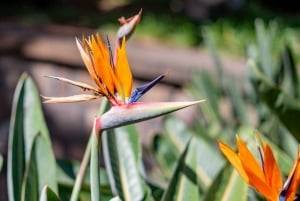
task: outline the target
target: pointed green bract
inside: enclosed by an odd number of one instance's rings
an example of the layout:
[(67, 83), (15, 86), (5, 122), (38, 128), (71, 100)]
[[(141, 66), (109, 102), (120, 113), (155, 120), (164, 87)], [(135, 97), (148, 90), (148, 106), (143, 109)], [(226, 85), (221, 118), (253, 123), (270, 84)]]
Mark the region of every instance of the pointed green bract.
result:
[[(31, 190), (30, 184), (27, 183), (26, 178), (33, 176), (34, 181), (35, 179), (37, 184), (34, 184), (34, 188), (38, 187), (37, 195), (29, 195), (39, 198), (38, 192), (41, 192), (43, 185), (48, 184), (57, 193), (56, 168), (54, 155), (53, 153), (49, 136), (42, 112), (39, 95), (36, 87), (32, 79), (25, 74), (23, 74), (18, 83), (14, 96), (9, 136), (8, 161), (8, 171), (7, 175), (8, 191), (8, 196), (10, 201), (19, 200), (24, 200), (27, 196), (27, 192), (33, 192)], [(42, 139), (35, 145), (37, 136)], [(33, 155), (35, 159), (32, 160)], [(33, 175), (28, 174), (32, 172)], [(35, 170), (33, 171), (27, 171), (29, 170)]]
[(201, 101), (181, 102), (158, 102), (144, 103), (140, 102), (134, 103), (118, 106), (114, 106), (107, 112), (99, 118), (101, 129), (104, 130), (118, 127), (134, 123), (143, 121), (160, 116), (182, 109), (199, 103), (205, 100), (199, 100)]

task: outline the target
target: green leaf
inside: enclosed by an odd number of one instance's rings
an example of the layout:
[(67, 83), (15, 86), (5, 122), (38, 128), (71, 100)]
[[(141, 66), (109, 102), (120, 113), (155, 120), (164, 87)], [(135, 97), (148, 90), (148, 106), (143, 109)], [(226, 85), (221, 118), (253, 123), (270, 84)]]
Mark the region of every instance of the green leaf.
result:
[(167, 189), (164, 193), (162, 200), (163, 201), (168, 201), (173, 200), (173, 196), (175, 195), (176, 191), (176, 187), (178, 184), (179, 179), (178, 178), (180, 174), (182, 166), (182, 164), (184, 164), (185, 159), (188, 152), (189, 144), (190, 146), (190, 141), (189, 141), (186, 146), (178, 161), (178, 163), (172, 177), (170, 181)]
[[(55, 168), (56, 165), (54, 155), (51, 147), (51, 143), (42, 112), (39, 95), (36, 87), (32, 79), (25, 74), (23, 74), (19, 81), (14, 95), (9, 136), (8, 163), (8, 194), (9, 200), (21, 200), (21, 189), (27, 187), (22, 187), (23, 183), (25, 185), (24, 179), (25, 169), (25, 165), (30, 163), (31, 154), (36, 154), (36, 159), (35, 164), (30, 164), (35, 166), (38, 176), (38, 187), (40, 192), (45, 184), (48, 184), (57, 193), (56, 169)], [(38, 145), (33, 149), (35, 138), (39, 135), (43, 139), (41, 145)], [(34, 149), (35, 153), (31, 153)], [(27, 176), (31, 178), (31, 175)]]
[[(78, 161), (59, 160), (57, 164), (57, 176), (59, 185), (64, 186), (64, 188), (68, 188), (70, 190), (72, 189), (76, 175), (77, 175), (80, 168), (80, 164), (79, 161)], [(101, 178), (100, 182), (101, 192), (106, 193), (111, 193), (110, 190), (108, 178), (106, 171), (104, 168), (100, 168), (100, 178)], [(89, 174), (86, 174), (84, 178), (83, 179), (83, 190), (88, 191), (86, 190), (90, 191), (90, 179)], [(87, 167), (87, 171), (89, 171), (89, 167)]]
[(211, 74), (208, 72), (204, 71), (202, 72), (196, 72), (192, 74), (192, 83), (188, 88), (190, 92), (196, 99), (201, 98), (205, 98), (207, 101), (204, 103), (199, 105), (200, 108), (203, 115), (201, 119), (202, 123), (206, 125), (206, 129), (209, 135), (213, 137), (219, 135), (222, 130), (222, 126), (224, 123), (224, 121), (221, 115), (219, 106), (220, 98), (221, 93), (219, 88), (215, 85), (215, 83), (212, 79)]
[(195, 133), (191, 132), (183, 122), (175, 118), (171, 117), (166, 120), (165, 124), (166, 130), (165, 136), (173, 143), (173, 147), (177, 149), (176, 151), (171, 150), (176, 153), (182, 152), (187, 143), (191, 137), (196, 136), (192, 141), (198, 146), (195, 146), (194, 151), (197, 152), (197, 171), (196, 171), (198, 178), (198, 185), (202, 187), (204, 191), (211, 183), (214, 178), (218, 173), (224, 164), (224, 160), (219, 155), (213, 147), (215, 144), (215, 139), (206, 139), (206, 136), (203, 135), (203, 133)]
[(127, 126), (108, 131), (103, 134), (103, 150), (105, 163), (111, 186), (113, 193), (119, 196), (123, 200), (127, 201), (144, 200), (153, 200), (148, 188), (145, 183), (141, 175), (141, 149), (139, 145), (139, 137), (135, 128), (132, 124), (131, 126)]
[(208, 49), (213, 60), (215, 69), (217, 73), (218, 79), (219, 84), (223, 85), (225, 80), (224, 79), (224, 70), (223, 72), (224, 67), (218, 53), (217, 53), (215, 41), (212, 36), (212, 31), (206, 28), (207, 29), (204, 29), (203, 33), (205, 44)]
[[(93, 139), (94, 135), (98, 135), (99, 134), (95, 134), (95, 130), (97, 121), (95, 119), (94, 124), (94, 126), (90, 135), (88, 143), (82, 159), (80, 165), (78, 172), (77, 170), (77, 175), (74, 183), (70, 199), (68, 200), (73, 201), (77, 201), (80, 193), (81, 188), (85, 178), (88, 166), (90, 161), (91, 156), (92, 137)], [(108, 101), (109, 100), (105, 99), (101, 101), (100, 110), (99, 108), (98, 116), (100, 116), (107, 110), (108, 106)], [(103, 133), (101, 132), (99, 135), (100, 135)], [(93, 169), (96, 171), (97, 171), (97, 169)], [(97, 172), (94, 173), (98, 174)]]
[(163, 196), (162, 201), (171, 201), (176, 200), (180, 201), (189, 200), (199, 200), (200, 196), (198, 188), (198, 180), (196, 172), (197, 164), (197, 157), (196, 144), (193, 139), (187, 143), (186, 147), (180, 157), (176, 168), (170, 181), (168, 187)]
[(207, 191), (202, 201), (247, 201), (248, 189), (247, 185), (238, 174), (231, 166), (226, 166), (219, 174), (210, 187)]
[(182, 167), (182, 174), (181, 174), (177, 192), (178, 190), (176, 200), (178, 201), (182, 201), (199, 200), (200, 197), (198, 189), (197, 180), (196, 167), (197, 169), (197, 153), (196, 148), (196, 144), (195, 142), (193, 146), (193, 141), (192, 141), (190, 146), (190, 150), (191, 149), (187, 155), (185, 162)]
[[(216, 120), (218, 123), (221, 119), (221, 117), (218, 103), (219, 101), (219, 91), (215, 85), (210, 74), (207, 72), (200, 72), (202, 73), (193, 74), (193, 80), (197, 88), (195, 90), (199, 92), (199, 97), (205, 98), (208, 101), (204, 104), (201, 104), (200, 107), (206, 110), (203, 111), (207, 114), (205, 116), (209, 117), (206, 121), (212, 120)], [(203, 108), (205, 107), (209, 107), (207, 109)]]
[(300, 115), (300, 100), (295, 99), (280, 88), (276, 86), (267, 79), (258, 68), (254, 62), (250, 60), (249, 65), (252, 74), (251, 78), (259, 93), (263, 100), (269, 108), (277, 117), (281, 122), (291, 133), (299, 142), (300, 140), (300, 125), (297, 120)]
[(263, 71), (269, 79), (272, 79), (273, 77), (274, 67), (272, 63), (271, 50), (271, 44), (272, 40), (266, 29), (264, 23), (261, 19), (257, 19), (255, 22), (256, 33), (257, 39), (258, 49), (260, 58), (259, 58), (261, 62), (261, 66)]
[(294, 60), (293, 55), (291, 48), (287, 45), (285, 45), (283, 51), (281, 55), (281, 63), (283, 71), (284, 71), (283, 75), (284, 75), (282, 86), (282, 88), (290, 94), (295, 98), (299, 98), (300, 93), (299, 86), (299, 80), (298, 76), (297, 67)]
[(241, 123), (245, 124), (249, 124), (248, 113), (247, 109), (246, 108), (245, 100), (243, 98), (241, 90), (238, 86), (239, 86), (232, 76), (228, 76), (227, 82), (225, 86), (224, 85), (224, 89), (226, 85), (226, 91), (228, 94), (228, 98), (230, 99), (232, 110), (233, 115), (234, 113), (234, 120), (238, 122), (237, 123), (241, 124)]
[(37, 163), (36, 152), (38, 144), (40, 144), (43, 139), (39, 136), (36, 136), (34, 143), (32, 147), (31, 154), (29, 162), (26, 166), (25, 171), (22, 188), (22, 200), (26, 200), (37, 201), (39, 197), (39, 189), (38, 182), (39, 184), (38, 178), (39, 180), (38, 176)]
[(163, 178), (167, 179), (171, 178), (172, 174), (173, 171), (176, 166), (177, 160), (179, 157), (180, 153), (178, 150), (170, 140), (165, 136), (158, 135), (154, 137), (153, 142), (153, 149), (155, 156), (156, 159), (159, 164), (161, 170), (163, 174), (161, 176), (160, 180)]
[(56, 194), (53, 190), (46, 185), (42, 190), (41, 195), (39, 201), (60, 201), (59, 197)]

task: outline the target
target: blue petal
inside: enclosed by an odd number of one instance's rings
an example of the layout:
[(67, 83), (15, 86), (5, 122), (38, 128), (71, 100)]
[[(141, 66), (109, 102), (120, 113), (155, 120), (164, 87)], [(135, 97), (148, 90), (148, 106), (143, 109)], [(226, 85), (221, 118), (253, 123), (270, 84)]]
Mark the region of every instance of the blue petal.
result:
[(159, 76), (150, 82), (146, 84), (136, 88), (132, 93), (128, 101), (130, 103), (136, 102), (139, 98), (148, 91), (154, 86), (162, 79), (165, 77), (165, 74), (163, 74)]

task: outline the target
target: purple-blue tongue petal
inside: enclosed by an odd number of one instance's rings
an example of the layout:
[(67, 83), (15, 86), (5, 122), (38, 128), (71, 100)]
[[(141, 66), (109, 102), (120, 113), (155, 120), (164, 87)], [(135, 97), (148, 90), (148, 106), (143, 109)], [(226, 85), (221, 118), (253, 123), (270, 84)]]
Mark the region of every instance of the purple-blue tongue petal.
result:
[(154, 86), (162, 79), (165, 77), (165, 74), (163, 74), (159, 76), (150, 82), (146, 84), (136, 88), (132, 93), (128, 101), (129, 103), (133, 103), (137, 101), (140, 97), (148, 91)]

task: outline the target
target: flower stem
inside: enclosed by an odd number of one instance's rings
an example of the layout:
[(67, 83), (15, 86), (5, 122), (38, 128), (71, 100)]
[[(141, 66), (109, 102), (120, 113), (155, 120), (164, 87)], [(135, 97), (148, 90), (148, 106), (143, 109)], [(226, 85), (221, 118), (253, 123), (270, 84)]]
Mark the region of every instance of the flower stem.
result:
[[(91, 154), (91, 144), (93, 136), (93, 131), (91, 135), (90, 135), (89, 139), (81, 164), (78, 172), (76, 178), (71, 195), (70, 201), (77, 201), (78, 199), (81, 188), (86, 172), (87, 167), (89, 163)], [(105, 98), (101, 103), (100, 109), (98, 114), (99, 116), (103, 114), (106, 110), (108, 105), (108, 102)], [(100, 132), (99, 135), (101, 135)]]
[(83, 180), (85, 176), (86, 170), (90, 160), (91, 146), (92, 137), (90, 137), (84, 154), (79, 170), (77, 174), (75, 182), (73, 188), (71, 196), (70, 201), (77, 201), (83, 181)]
[(101, 139), (102, 131), (98, 132), (100, 133), (93, 132), (91, 147), (91, 154), (90, 167), (90, 171), (91, 191), (91, 200), (94, 201), (99, 201), (100, 199), (100, 177), (99, 158), (99, 151), (101, 143)]

